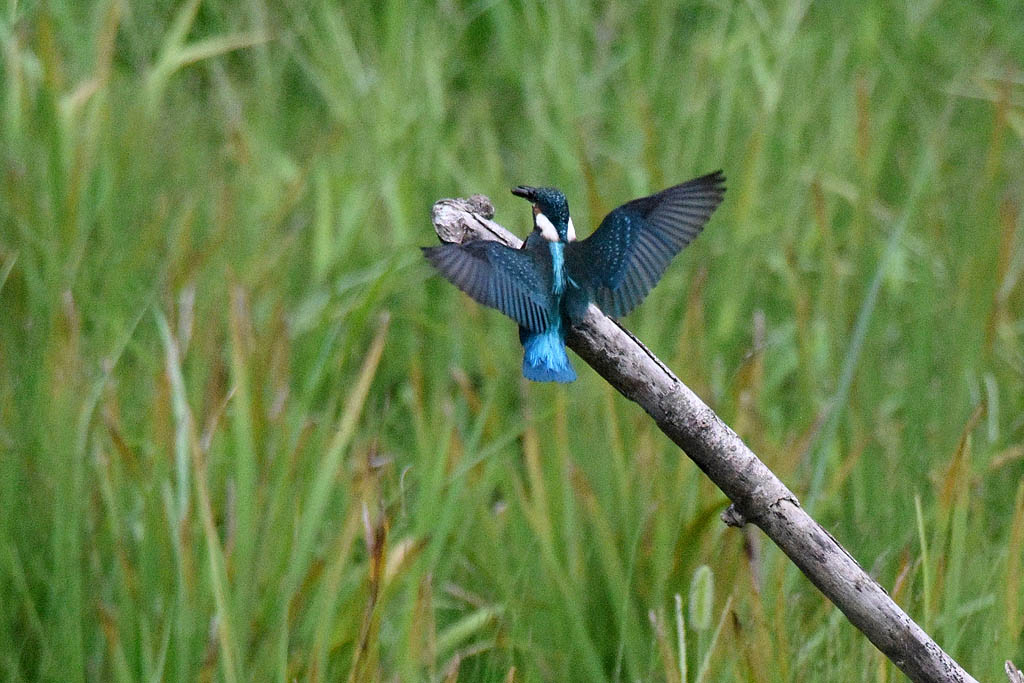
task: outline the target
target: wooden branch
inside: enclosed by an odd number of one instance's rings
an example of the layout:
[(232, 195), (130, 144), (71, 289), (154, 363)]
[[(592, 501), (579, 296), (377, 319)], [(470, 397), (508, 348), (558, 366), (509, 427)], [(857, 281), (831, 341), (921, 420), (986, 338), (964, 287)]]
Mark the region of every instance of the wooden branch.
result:
[[(735, 527), (749, 521), (763, 530), (829, 600), (833, 602), (870, 641), (913, 681), (934, 683), (975, 681), (914, 622), (823, 527), (805, 512), (795, 495), (763, 464), (741, 439), (629, 331), (591, 305), (585, 320), (570, 331), (568, 345), (624, 396), (640, 405), (658, 425), (734, 503), (722, 518)], [(433, 205), (434, 228), (442, 241), (459, 243), (475, 239), (496, 240), (518, 249), (522, 241), (492, 220), (495, 211), (487, 198), (477, 195), (469, 199), (444, 199)]]

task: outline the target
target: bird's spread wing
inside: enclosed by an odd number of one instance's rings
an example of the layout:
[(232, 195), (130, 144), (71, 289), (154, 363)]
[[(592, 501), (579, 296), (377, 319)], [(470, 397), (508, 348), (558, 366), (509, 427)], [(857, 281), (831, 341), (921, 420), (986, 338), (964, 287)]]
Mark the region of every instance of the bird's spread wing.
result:
[(491, 241), (476, 240), (463, 245), (451, 244), (422, 248), (427, 259), (451, 282), (478, 302), (497, 309), (530, 331), (539, 332), (547, 328), (550, 321), (550, 312), (556, 308), (552, 299), (552, 276), (550, 263), (546, 269), (543, 262), (528, 250), (519, 250)]
[(616, 317), (624, 315), (633, 309), (657, 283), (672, 259), (700, 233), (715, 208), (721, 203), (725, 189), (723, 172), (717, 171), (649, 196), (628, 202), (607, 215), (593, 234), (585, 240), (569, 243), (565, 251), (568, 274), (605, 313)]

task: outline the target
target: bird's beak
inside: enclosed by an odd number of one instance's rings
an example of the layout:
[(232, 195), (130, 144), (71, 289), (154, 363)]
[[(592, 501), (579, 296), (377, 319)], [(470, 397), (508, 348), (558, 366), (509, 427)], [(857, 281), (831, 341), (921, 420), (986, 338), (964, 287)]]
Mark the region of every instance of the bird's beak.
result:
[(511, 190), (511, 193), (516, 196), (524, 198), (533, 202), (535, 195), (535, 188), (527, 186), (517, 186)]

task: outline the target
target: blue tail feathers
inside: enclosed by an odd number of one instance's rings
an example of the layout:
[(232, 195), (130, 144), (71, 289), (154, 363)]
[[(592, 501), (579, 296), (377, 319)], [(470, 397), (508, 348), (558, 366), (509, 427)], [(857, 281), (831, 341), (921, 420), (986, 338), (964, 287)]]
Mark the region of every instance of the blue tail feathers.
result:
[(540, 333), (528, 333), (521, 336), (525, 351), (522, 366), (523, 375), (530, 380), (540, 382), (552, 381), (565, 383), (575, 381), (576, 375), (569, 361), (561, 331), (561, 325), (551, 327)]

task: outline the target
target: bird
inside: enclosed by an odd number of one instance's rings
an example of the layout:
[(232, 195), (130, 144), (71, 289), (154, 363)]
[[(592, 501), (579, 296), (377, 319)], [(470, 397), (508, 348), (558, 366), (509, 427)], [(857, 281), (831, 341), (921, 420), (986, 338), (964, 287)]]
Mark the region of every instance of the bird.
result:
[(475, 240), (462, 244), (449, 243), (421, 248), (427, 260), (449, 281), (479, 303), (499, 310), (518, 324), (520, 341), (524, 349), (522, 372), (527, 379), (538, 382), (572, 383), (577, 377), (566, 351), (565, 340), (569, 327), (582, 321), (591, 301), (607, 315), (617, 319), (633, 310), (659, 281), (673, 258), (699, 235), (724, 196), (725, 175), (719, 170), (628, 202), (610, 212), (588, 238), (578, 240), (565, 194), (555, 187), (516, 186), (511, 194), (528, 200), (532, 205), (533, 229), (519, 249), (489, 240)]

